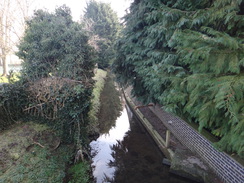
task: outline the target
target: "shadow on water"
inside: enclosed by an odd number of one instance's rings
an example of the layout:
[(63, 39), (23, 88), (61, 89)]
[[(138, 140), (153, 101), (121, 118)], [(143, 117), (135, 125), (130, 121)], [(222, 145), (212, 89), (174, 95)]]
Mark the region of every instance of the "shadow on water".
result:
[[(169, 167), (162, 164), (164, 156), (160, 151), (150, 136), (134, 116), (130, 109), (124, 106), (120, 93), (115, 88), (112, 78), (110, 78), (111, 80), (107, 83), (102, 94), (102, 107), (107, 106), (103, 110), (102, 108), (103, 114), (99, 116), (101, 132), (103, 132), (97, 140), (90, 143), (93, 163), (93, 174), (97, 183), (106, 183), (110, 182), (123, 183), (191, 183), (191, 181), (182, 178), (169, 173)], [(117, 96), (109, 93), (116, 90)], [(112, 86), (107, 84), (111, 81)], [(111, 101), (112, 98), (116, 101)]]

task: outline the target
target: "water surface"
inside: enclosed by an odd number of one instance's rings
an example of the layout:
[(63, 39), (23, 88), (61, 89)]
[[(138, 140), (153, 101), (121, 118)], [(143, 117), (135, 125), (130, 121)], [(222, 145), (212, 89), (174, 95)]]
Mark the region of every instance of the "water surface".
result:
[[(123, 105), (124, 103), (119, 92), (115, 87), (112, 78), (109, 78), (109, 80), (102, 95), (106, 95), (101, 97), (102, 101), (105, 105), (101, 104), (104, 108), (100, 111), (99, 117), (100, 121), (100, 127), (102, 131), (100, 136), (97, 140), (90, 143), (93, 160), (93, 174), (97, 183), (113, 182), (120, 183), (191, 183), (192, 181), (187, 180), (169, 173), (169, 167), (162, 164), (163, 158), (165, 158), (155, 143), (141, 124), (126, 105)], [(119, 101), (120, 107), (116, 106), (118, 102), (114, 102), (114, 100)], [(114, 117), (107, 117), (114, 114)]]

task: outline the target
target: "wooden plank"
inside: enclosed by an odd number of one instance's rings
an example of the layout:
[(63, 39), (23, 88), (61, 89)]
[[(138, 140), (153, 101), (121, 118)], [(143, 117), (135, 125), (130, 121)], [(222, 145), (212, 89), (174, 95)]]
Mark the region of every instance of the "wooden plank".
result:
[(135, 107), (136, 107), (132, 100), (130, 99), (126, 92), (124, 92), (124, 95), (128, 105), (133, 112), (146, 129), (153, 139), (158, 146), (159, 148), (166, 157), (171, 160), (174, 154), (172, 150), (166, 147), (166, 142), (161, 136), (154, 128), (151, 124), (137, 108), (135, 111)]
[(166, 132), (166, 147), (168, 148), (170, 144), (170, 131), (168, 129)]

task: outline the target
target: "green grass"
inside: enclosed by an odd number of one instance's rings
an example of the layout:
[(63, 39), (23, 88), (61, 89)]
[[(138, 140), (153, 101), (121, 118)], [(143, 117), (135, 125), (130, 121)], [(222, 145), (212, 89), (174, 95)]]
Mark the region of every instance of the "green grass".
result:
[(89, 164), (86, 162), (81, 162), (77, 164), (72, 166), (69, 170), (69, 174), (70, 172), (72, 179), (68, 182), (71, 183), (88, 183), (89, 181), (89, 174), (86, 173), (88, 172), (90, 168), (89, 169)]
[(104, 87), (105, 81), (107, 74), (107, 72), (103, 70), (99, 69), (98, 69), (96, 74), (94, 78), (93, 78), (95, 81), (96, 82), (94, 87), (92, 95), (93, 97), (91, 101), (91, 108), (88, 114), (90, 122), (89, 129), (89, 131), (95, 131), (99, 130), (97, 128), (98, 122), (97, 115), (100, 108), (100, 95)]
[(69, 159), (70, 158), (68, 154), (67, 153), (68, 149), (64, 147), (65, 146), (59, 148), (58, 153), (57, 151), (54, 155), (46, 149), (36, 146), (32, 149), (31, 153), (25, 153), (17, 162), (14, 166), (14, 169), (13, 167), (2, 175), (0, 179), (0, 183), (13, 182), (23, 182), (27, 183), (40, 182), (62, 182), (62, 181), (65, 176), (65, 164)]
[(52, 132), (47, 126), (33, 123), (27, 123), (14, 126), (10, 129), (2, 132), (0, 136), (1, 139), (0, 144), (0, 152), (1, 156), (0, 163), (0, 183), (8, 183), (23, 182), (27, 183), (40, 182), (51, 182), (49, 183), (58, 182), (63, 182), (63, 178), (65, 177), (65, 171), (66, 165), (70, 159), (72, 154), (72, 149), (66, 145), (60, 145), (57, 149), (53, 150), (46, 145), (44, 141), (40, 142), (45, 147), (43, 148), (38, 145), (33, 144), (33, 140), (36, 136), (38, 134), (45, 131)]

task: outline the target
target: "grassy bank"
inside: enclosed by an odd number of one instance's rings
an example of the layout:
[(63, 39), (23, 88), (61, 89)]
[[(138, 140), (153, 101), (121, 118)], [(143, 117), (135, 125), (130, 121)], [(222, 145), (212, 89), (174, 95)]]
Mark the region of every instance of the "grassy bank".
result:
[(60, 144), (60, 139), (54, 134), (56, 133), (47, 127), (48, 126), (32, 123), (25, 123), (21, 124), (18, 124), (12, 127), (12, 128), (1, 133), (0, 138), (0, 153), (1, 157), (0, 162), (0, 183), (13, 182), (23, 182), (27, 183), (38, 182), (62, 182), (65, 175), (65, 169), (66, 165), (70, 159), (72, 154), (71, 149), (68, 145), (64, 145)]
[[(95, 133), (93, 132), (98, 132), (98, 120), (97, 115), (100, 109), (100, 95), (104, 87), (105, 81), (107, 76), (107, 72), (103, 70), (99, 69), (98, 69), (94, 77), (95, 83), (92, 95), (91, 106), (89, 113), (88, 112), (89, 118), (89, 126), (88, 130), (90, 134)], [(84, 161), (77, 164), (71, 166), (68, 171), (69, 180), (68, 183), (88, 183), (91, 177), (89, 174), (90, 167), (89, 163)]]
[[(24, 182), (28, 183), (37, 182), (57, 182), (74, 183), (78, 182), (83, 183), (88, 183), (90, 178), (89, 169), (90, 171), (90, 166), (88, 162), (84, 161), (74, 165), (74, 146), (61, 143), (61, 141), (54, 130), (51, 130), (48, 126), (34, 123), (17, 123), (10, 127), (12, 128), (1, 132), (0, 137), (2, 139), (0, 142), (0, 183)], [(94, 79), (96, 82), (93, 92), (92, 106), (89, 115), (91, 122), (90, 129), (94, 129), (96, 127), (97, 117), (97, 113), (99, 110), (100, 104), (99, 100), (101, 92), (103, 88), (107, 72), (99, 69)], [(8, 82), (7, 77), (1, 78), (0, 82)]]
[(88, 163), (86, 162), (81, 162), (79, 163), (74, 165), (70, 168), (68, 172), (72, 177), (69, 181), (68, 183), (88, 183), (90, 179), (90, 175), (88, 173), (90, 168), (88, 167), (90, 167)]
[(88, 112), (90, 123), (89, 131), (98, 131), (97, 127), (98, 123), (97, 115), (100, 108), (100, 95), (104, 87), (105, 81), (107, 74), (107, 72), (103, 70), (99, 69), (98, 69), (96, 74), (94, 78), (95, 82), (96, 82), (92, 93), (93, 97), (91, 103), (91, 108), (89, 114)]

